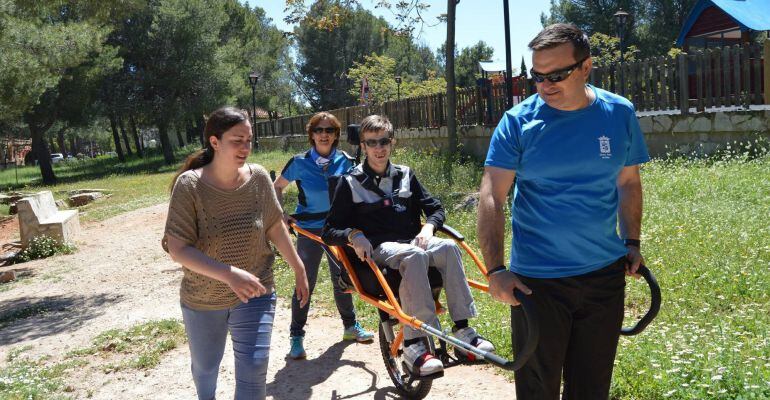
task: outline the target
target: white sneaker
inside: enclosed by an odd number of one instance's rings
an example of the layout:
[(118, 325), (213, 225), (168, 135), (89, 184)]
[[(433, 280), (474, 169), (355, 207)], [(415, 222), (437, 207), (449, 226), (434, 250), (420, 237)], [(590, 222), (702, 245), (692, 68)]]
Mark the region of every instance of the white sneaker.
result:
[(424, 343), (421, 341), (404, 348), (403, 354), (405, 362), (407, 366), (413, 374), (420, 376), (426, 376), (443, 371), (443, 363), (432, 355), (426, 348)]
[[(466, 327), (458, 330), (452, 334), (459, 340), (469, 344), (481, 350), (488, 352), (494, 352), (495, 350), (494, 345), (490, 342), (477, 333), (474, 328), (470, 327)], [(458, 347), (457, 350), (466, 353), (465, 351)]]

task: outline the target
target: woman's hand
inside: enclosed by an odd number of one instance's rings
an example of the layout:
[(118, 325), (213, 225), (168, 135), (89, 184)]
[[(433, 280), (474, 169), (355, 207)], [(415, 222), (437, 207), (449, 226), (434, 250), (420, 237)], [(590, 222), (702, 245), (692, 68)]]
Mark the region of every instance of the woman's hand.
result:
[[(231, 266), (230, 269), (230, 273), (225, 281), (238, 298), (244, 303), (248, 303), (249, 299), (261, 296), (265, 294), (267, 290), (261, 283), (259, 279), (250, 273), (237, 267)], [(307, 287), (307, 282), (305, 278), (305, 284)]]
[(309, 301), (310, 294), (309, 291), (309, 286), (308, 282), (304, 268), (295, 270), (295, 292), (301, 308), (305, 307)]
[(287, 226), (291, 226), (291, 223), (295, 223), (297, 222), (295, 218), (294, 218), (289, 214), (285, 211), (284, 211), (282, 215), (283, 221)]

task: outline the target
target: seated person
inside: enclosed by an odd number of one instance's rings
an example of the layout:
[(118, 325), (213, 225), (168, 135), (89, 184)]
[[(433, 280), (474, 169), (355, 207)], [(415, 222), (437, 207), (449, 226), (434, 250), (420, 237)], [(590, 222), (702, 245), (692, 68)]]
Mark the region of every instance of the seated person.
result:
[[(357, 256), (363, 261), (369, 256), (379, 265), (398, 270), (402, 277), (399, 289), (400, 302), (404, 312), (438, 328), (438, 321), (428, 278), (428, 265), (436, 267), (442, 275), (450, 316), (454, 322), (453, 333), (456, 338), (486, 351), (494, 351), (493, 345), (468, 326), (468, 319), (477, 314), (463, 268), (460, 251), (454, 241), (434, 237), (435, 230), (441, 227), (445, 219), (445, 213), (439, 201), (431, 196), (418, 180), (410, 167), (391, 164), (389, 160), (394, 142), (392, 125), (386, 117), (371, 114), (361, 122), (361, 147), (366, 156), (365, 161), (339, 180), (325, 225), (322, 231), (322, 238), (327, 244), (341, 246), (352, 245)], [(443, 368), (442, 362), (432, 356), (426, 348), (422, 332), (408, 327), (405, 329), (404, 358), (413, 375), (425, 376), (440, 372)], [(420, 217), (423, 212), (426, 216), (426, 222), (422, 227)]]

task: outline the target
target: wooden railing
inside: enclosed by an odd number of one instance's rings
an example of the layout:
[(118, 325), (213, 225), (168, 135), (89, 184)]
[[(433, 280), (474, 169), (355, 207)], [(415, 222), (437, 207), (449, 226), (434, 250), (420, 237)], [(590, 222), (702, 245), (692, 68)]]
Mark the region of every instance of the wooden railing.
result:
[(748, 44), (748, 45), (696, 50), (689, 54), (681, 53), (676, 58), (668, 57), (655, 57), (636, 62), (594, 69), (589, 80), (596, 86), (607, 89), (630, 99), (638, 111), (675, 110), (685, 114), (693, 111), (702, 112), (708, 108), (736, 106), (747, 107), (754, 104), (765, 104), (763, 81), (770, 78), (764, 65), (763, 54), (770, 45)]
[[(683, 53), (674, 57), (655, 57), (635, 62), (598, 68), (594, 68), (589, 78), (591, 84), (622, 95), (633, 102), (638, 112), (666, 111), (683, 113), (701, 112), (714, 107), (747, 107), (758, 104), (770, 104), (770, 64), (764, 61), (770, 55), (770, 39), (764, 45), (754, 44), (692, 51), (690, 55)], [(445, 93), (390, 101), (377, 105), (355, 106), (328, 111), (337, 117), (343, 126), (360, 122), (366, 115), (383, 114), (389, 117), (395, 128), (433, 128), (446, 126), (447, 117)], [(505, 84), (499, 83), (457, 90), (456, 116), (458, 125), (496, 125), (506, 109)], [(304, 134), (305, 126), (312, 114), (256, 123), (257, 136)], [(517, 76), (513, 83), (514, 105), (535, 91), (533, 83)]]

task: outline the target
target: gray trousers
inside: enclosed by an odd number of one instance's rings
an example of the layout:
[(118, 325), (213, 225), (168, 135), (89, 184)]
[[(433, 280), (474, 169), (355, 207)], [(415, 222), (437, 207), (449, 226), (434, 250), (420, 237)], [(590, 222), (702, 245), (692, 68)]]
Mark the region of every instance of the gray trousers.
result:
[[(438, 320), (428, 278), (428, 266), (436, 267), (442, 275), (448, 310), (453, 322), (477, 316), (476, 308), (466, 278), (462, 263), (460, 250), (453, 240), (432, 237), (425, 250), (413, 245), (394, 242), (384, 242), (373, 250), (373, 260), (379, 265), (386, 265), (390, 268), (399, 271), (402, 277), (399, 289), (401, 307), (405, 313), (416, 317), (420, 320), (438, 328)], [(407, 327), (404, 332), (405, 339), (412, 339), (426, 335), (420, 331)]]
[[(299, 234), (296, 245), (297, 252), (305, 267), (309, 286), (309, 292), (311, 296), (316, 285), (319, 267), (324, 250), (320, 243)], [(327, 253), (327, 259), (334, 292), (334, 299), (345, 329), (352, 326), (357, 322), (351, 293), (346, 293), (339, 285), (339, 279), (340, 271), (336, 261), (330, 258)], [(307, 322), (310, 298), (305, 307), (301, 307), (295, 291), (292, 297), (292, 318), (290, 326), (290, 336), (305, 336), (304, 328)], [(312, 233), (320, 236), (321, 229), (307, 229)]]

